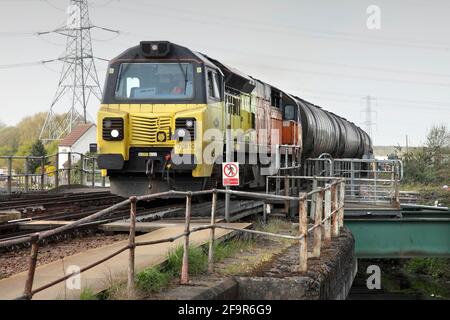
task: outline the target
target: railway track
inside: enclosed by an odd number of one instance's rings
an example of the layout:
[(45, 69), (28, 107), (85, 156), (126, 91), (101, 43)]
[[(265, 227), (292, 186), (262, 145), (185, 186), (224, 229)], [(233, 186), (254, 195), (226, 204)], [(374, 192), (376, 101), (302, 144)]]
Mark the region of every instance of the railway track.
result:
[(58, 194), (43, 194), (38, 197), (25, 197), (22, 199), (11, 199), (0, 202), (0, 211), (18, 211), (24, 215), (31, 216), (42, 214), (46, 214), (58, 212), (66, 212), (77, 207), (79, 208), (83, 208), (91, 206), (108, 205), (121, 201), (123, 198), (108, 192), (94, 192), (90, 193), (80, 193)]
[[(105, 192), (93, 192), (91, 193), (55, 194), (42, 194), (38, 196), (26, 196), (22, 199), (15, 198), (4, 201), (0, 203), (0, 211), (7, 211), (14, 210), (21, 213), (21, 218), (7, 222), (0, 223), (0, 241), (8, 240), (24, 236), (37, 231), (29, 230), (21, 230), (21, 225), (29, 221), (50, 220), (72, 221), (85, 217), (108, 207), (125, 199), (124, 198)], [(147, 203), (143, 202), (138, 205), (136, 214), (140, 217), (148, 216), (148, 219), (158, 218), (158, 212), (168, 212), (184, 205), (182, 202), (169, 205), (163, 199)], [(99, 220), (88, 223), (77, 229), (90, 229), (95, 228), (100, 224), (115, 221), (129, 217), (129, 208), (123, 208), (114, 211)], [(32, 210), (29, 208), (39, 208), (39, 210)]]
[[(125, 199), (106, 192), (92, 192), (94, 193), (55, 194), (44, 194), (38, 197), (26, 197), (22, 199), (11, 199), (1, 203), (0, 210), (17, 210), (21, 212), (30, 207), (42, 206), (42, 210), (38, 212), (34, 211), (24, 212), (23, 218), (0, 223), (0, 241), (12, 240), (23, 237), (35, 232), (51, 229), (60, 225), (46, 225), (45, 221), (70, 221), (77, 220), (95, 213)], [(169, 204), (167, 199), (156, 199), (148, 202), (142, 201), (137, 204), (137, 221), (151, 221), (163, 218), (184, 217), (185, 205), (184, 199), (171, 198)], [(46, 239), (46, 244), (69, 238), (76, 238), (87, 232), (98, 232), (98, 226), (107, 223), (127, 219), (130, 213), (129, 208), (125, 207), (111, 212), (100, 219), (84, 224), (77, 228), (69, 230), (62, 235)], [(249, 200), (234, 201), (231, 211), (237, 219), (256, 213), (262, 205)], [(210, 201), (203, 201), (193, 204), (191, 216), (204, 217), (209, 216), (211, 205)], [(217, 200), (217, 214), (224, 216), (224, 202), (221, 198)], [(29, 243), (0, 249), (0, 251), (11, 251), (26, 247)], [(34, 229), (29, 226), (25, 227), (27, 222), (43, 221), (41, 225)]]

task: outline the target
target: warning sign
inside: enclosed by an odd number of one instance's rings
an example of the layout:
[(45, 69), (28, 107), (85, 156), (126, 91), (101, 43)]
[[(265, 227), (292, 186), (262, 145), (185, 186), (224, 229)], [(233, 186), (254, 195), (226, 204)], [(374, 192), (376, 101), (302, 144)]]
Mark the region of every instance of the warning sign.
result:
[(225, 162), (223, 163), (222, 164), (222, 168), (223, 186), (239, 186), (239, 163), (237, 162)]

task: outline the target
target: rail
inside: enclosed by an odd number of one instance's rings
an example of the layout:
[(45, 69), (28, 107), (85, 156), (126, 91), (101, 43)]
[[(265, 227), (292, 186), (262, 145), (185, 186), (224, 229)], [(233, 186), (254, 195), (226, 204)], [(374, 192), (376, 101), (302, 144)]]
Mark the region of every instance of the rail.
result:
[(60, 152), (46, 156), (0, 156), (0, 163), (4, 168), (3, 173), (0, 173), (0, 192), (6, 193), (10, 195), (15, 192), (25, 192), (42, 191), (57, 188), (62, 185), (68, 185), (77, 184), (93, 187), (104, 187), (108, 185), (107, 178), (101, 175), (101, 171), (98, 167), (96, 158), (77, 152)]
[[(127, 250), (129, 250), (127, 289), (129, 297), (133, 296), (135, 281), (135, 249), (139, 246), (144, 246), (167, 242), (172, 242), (183, 237), (183, 258), (180, 283), (186, 285), (189, 281), (189, 263), (188, 259), (189, 237), (191, 233), (203, 230), (210, 229), (210, 233), (208, 253), (208, 270), (213, 271), (215, 233), (215, 229), (222, 229), (298, 241), (299, 245), (299, 272), (306, 272), (308, 267), (308, 258), (315, 258), (320, 257), (321, 248), (325, 241), (330, 241), (334, 237), (338, 237), (344, 221), (344, 197), (345, 183), (341, 178), (323, 188), (318, 188), (308, 193), (301, 193), (297, 196), (284, 196), (232, 190), (215, 189), (195, 192), (170, 191), (149, 195), (135, 196), (88, 216), (63, 226), (50, 230), (40, 232), (19, 238), (0, 242), (0, 248), (26, 242), (31, 242), (28, 273), (23, 295), (16, 299), (30, 299), (36, 294), (46, 289), (84, 272), (114, 257)], [(43, 286), (33, 289), (33, 283), (35, 275), (40, 242), (46, 238), (77, 227), (84, 223), (92, 221), (119, 208), (130, 205), (130, 224), (128, 244), (107, 256), (80, 269), (79, 273), (68, 274)], [(250, 230), (217, 224), (216, 215), (217, 195), (227, 193), (231, 195), (269, 201), (289, 200), (298, 201), (299, 225), (298, 236), (294, 236), (254, 230)], [(184, 232), (172, 237), (153, 241), (136, 242), (135, 230), (136, 226), (136, 206), (139, 201), (148, 201), (163, 197), (181, 197), (186, 197), (185, 216), (185, 225)], [(210, 224), (192, 228), (190, 227), (191, 217), (191, 202), (193, 197), (208, 194), (212, 195)], [(308, 228), (307, 211), (307, 197), (317, 194), (316, 204), (314, 212), (314, 224)], [(307, 241), (308, 235), (313, 231), (313, 246), (309, 255)], [(324, 237), (322, 237), (322, 226), (324, 230)]]

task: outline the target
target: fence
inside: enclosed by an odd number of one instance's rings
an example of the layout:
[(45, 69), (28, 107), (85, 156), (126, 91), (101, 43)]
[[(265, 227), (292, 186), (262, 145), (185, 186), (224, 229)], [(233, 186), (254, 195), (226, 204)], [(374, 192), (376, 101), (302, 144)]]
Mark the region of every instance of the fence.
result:
[(94, 187), (104, 187), (109, 184), (106, 178), (101, 176), (101, 171), (98, 167), (96, 158), (92, 157), (76, 152), (60, 152), (52, 155), (39, 157), (35, 156), (0, 156), (0, 160), (5, 164), (6, 173), (0, 174), (0, 192), (5, 192), (8, 194), (15, 192), (25, 192), (42, 191), (57, 188), (62, 185), (69, 185), (76, 184)]
[(345, 195), (347, 201), (358, 202), (383, 203), (389, 203), (399, 206), (399, 184), (403, 176), (403, 163), (399, 160), (356, 159), (334, 159), (321, 157), (323, 158), (307, 159), (303, 169), (306, 176), (312, 176), (345, 177), (347, 182)]
[[(66, 280), (75, 275), (69, 274), (33, 290), (33, 284), (40, 241), (47, 238), (94, 220), (117, 209), (130, 205), (130, 224), (128, 244), (111, 254), (80, 269), (79, 273), (84, 272), (110, 259), (127, 250), (129, 251), (127, 291), (130, 298), (134, 292), (135, 274), (135, 249), (139, 246), (144, 246), (167, 242), (172, 242), (184, 236), (183, 249), (183, 258), (180, 283), (186, 285), (189, 281), (189, 263), (188, 259), (189, 243), (189, 234), (210, 228), (210, 235), (208, 253), (208, 270), (213, 271), (215, 232), (216, 228), (298, 241), (299, 245), (299, 272), (307, 272), (308, 258), (320, 257), (321, 248), (324, 242), (338, 236), (343, 225), (344, 209), (344, 197), (345, 183), (343, 179), (339, 179), (323, 188), (319, 188), (308, 193), (301, 193), (297, 196), (283, 196), (231, 190), (216, 189), (196, 192), (169, 191), (151, 195), (132, 197), (89, 216), (57, 228), (10, 240), (0, 242), (0, 248), (30, 241), (31, 245), (28, 274), (23, 295), (17, 299), (30, 299), (37, 293)], [(217, 194), (228, 194), (235, 196), (270, 201), (288, 200), (293, 201), (298, 201), (299, 223), (299, 236), (293, 236), (260, 231), (243, 229), (217, 224), (216, 219)], [(172, 237), (153, 241), (135, 242), (136, 212), (136, 206), (138, 201), (147, 201), (162, 197), (175, 197), (181, 196), (186, 198), (185, 216), (185, 225), (184, 232)], [(191, 214), (191, 197), (212, 194), (211, 211), (211, 224), (194, 228), (190, 228)], [(308, 228), (307, 215), (307, 205), (308, 197), (317, 194), (314, 212), (314, 224)], [(308, 235), (313, 232), (313, 246), (309, 255), (307, 241)], [(322, 227), (324, 235), (322, 238)]]

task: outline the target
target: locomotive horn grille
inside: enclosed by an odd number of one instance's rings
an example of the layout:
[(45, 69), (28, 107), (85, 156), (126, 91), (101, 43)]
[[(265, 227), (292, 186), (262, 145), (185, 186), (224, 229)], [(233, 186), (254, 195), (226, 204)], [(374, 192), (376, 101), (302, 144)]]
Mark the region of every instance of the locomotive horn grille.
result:
[(170, 139), (171, 123), (171, 117), (148, 117), (132, 115), (130, 117), (131, 133), (132, 143), (154, 143), (158, 142), (157, 137), (158, 133), (160, 135), (165, 132), (166, 136), (166, 140)]

